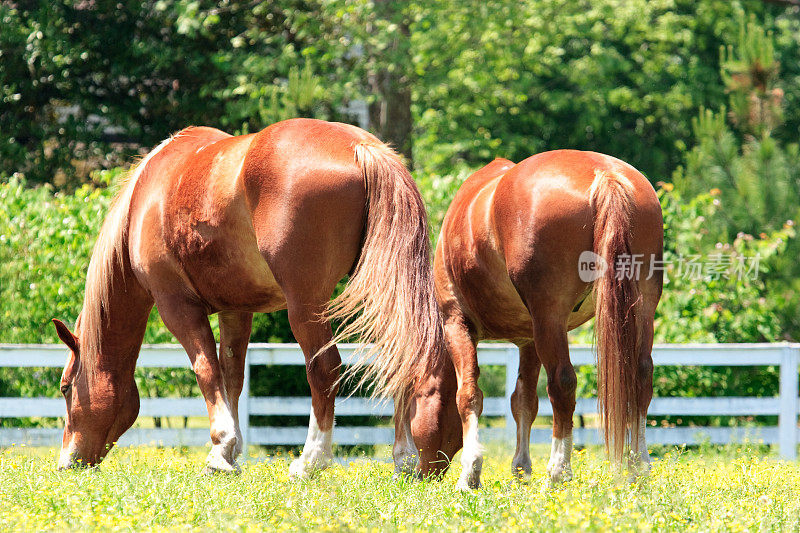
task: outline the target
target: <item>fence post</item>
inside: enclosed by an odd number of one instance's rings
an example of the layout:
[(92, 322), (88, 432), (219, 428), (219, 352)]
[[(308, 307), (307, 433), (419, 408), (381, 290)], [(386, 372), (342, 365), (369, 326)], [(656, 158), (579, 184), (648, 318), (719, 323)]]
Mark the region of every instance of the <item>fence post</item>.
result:
[(238, 410), (239, 423), (242, 436), (242, 460), (247, 462), (248, 456), (248, 447), (250, 428), (250, 369), (251, 365), (250, 348), (248, 344), (245, 360), (242, 392), (239, 399)]
[(518, 349), (509, 347), (506, 351), (506, 371), (505, 394), (505, 429), (507, 437), (513, 442), (516, 437), (516, 426), (511, 408), (511, 396), (515, 390), (519, 371), (519, 356)]
[(797, 455), (798, 426), (797, 428), (798, 408), (798, 354), (800, 347), (788, 344), (783, 347), (780, 371), (780, 403), (779, 426), (779, 451), (782, 457), (788, 460), (795, 460)]

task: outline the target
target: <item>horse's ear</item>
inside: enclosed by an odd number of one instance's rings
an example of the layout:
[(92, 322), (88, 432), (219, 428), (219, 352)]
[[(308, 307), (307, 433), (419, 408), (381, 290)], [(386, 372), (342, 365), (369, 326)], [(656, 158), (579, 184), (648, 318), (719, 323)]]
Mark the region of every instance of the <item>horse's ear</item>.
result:
[(64, 342), (75, 354), (79, 354), (79, 348), (78, 339), (68, 328), (62, 321), (55, 318), (51, 320), (54, 324), (58, 335), (62, 342)]

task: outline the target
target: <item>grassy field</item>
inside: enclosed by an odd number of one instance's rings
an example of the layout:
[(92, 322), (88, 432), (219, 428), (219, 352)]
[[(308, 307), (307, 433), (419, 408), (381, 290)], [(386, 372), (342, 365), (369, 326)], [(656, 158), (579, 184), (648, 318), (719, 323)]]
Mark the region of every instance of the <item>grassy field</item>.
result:
[[(458, 466), (441, 482), (393, 481), (391, 464), (360, 459), (330, 469), (307, 481), (287, 480), (288, 456), (254, 455), (238, 477), (225, 476), (205, 477), (199, 475), (205, 451), (146, 448), (116, 449), (98, 470), (55, 472), (55, 450), (0, 449), (0, 531), (85, 529), (152, 530), (174, 529), (297, 530), (554, 530), (636, 530), (675, 531), (800, 530), (800, 464), (782, 462), (744, 447), (699, 451), (666, 450), (655, 460), (650, 478), (635, 484), (628, 484), (606, 463), (600, 450), (577, 451), (573, 463), (576, 479), (559, 488), (549, 489), (543, 477), (548, 450), (537, 445), (534, 450), (534, 478), (528, 485), (510, 481), (510, 451), (490, 446), (484, 471), (484, 487), (474, 493), (459, 493), (454, 487)], [(389, 449), (382, 449), (377, 456), (387, 458)]]

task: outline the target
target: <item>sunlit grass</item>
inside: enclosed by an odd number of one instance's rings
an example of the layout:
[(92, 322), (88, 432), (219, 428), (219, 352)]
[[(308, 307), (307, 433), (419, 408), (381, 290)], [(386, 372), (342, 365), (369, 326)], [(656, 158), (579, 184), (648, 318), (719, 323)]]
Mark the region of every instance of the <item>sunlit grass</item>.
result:
[[(288, 456), (254, 453), (239, 476), (199, 476), (205, 454), (203, 450), (187, 451), (139, 447), (114, 450), (99, 470), (55, 472), (56, 451), (13, 448), (0, 451), (0, 531), (86, 529), (160, 529), (413, 530), (423, 529), (492, 530), (703, 530), (798, 530), (800, 526), (800, 464), (779, 461), (743, 447), (705, 452), (669, 450), (655, 460), (650, 478), (630, 485), (607, 464), (600, 450), (577, 451), (572, 464), (576, 479), (557, 489), (549, 489), (544, 477), (547, 452), (543, 446), (534, 447), (534, 479), (527, 485), (512, 481), (509, 473), (511, 454), (507, 449), (490, 446), (484, 470), (484, 488), (468, 495), (454, 490), (458, 465), (440, 482), (392, 481), (392, 464), (362, 459), (333, 467), (308, 481), (288, 480)], [(388, 449), (380, 448), (378, 458), (388, 459)]]

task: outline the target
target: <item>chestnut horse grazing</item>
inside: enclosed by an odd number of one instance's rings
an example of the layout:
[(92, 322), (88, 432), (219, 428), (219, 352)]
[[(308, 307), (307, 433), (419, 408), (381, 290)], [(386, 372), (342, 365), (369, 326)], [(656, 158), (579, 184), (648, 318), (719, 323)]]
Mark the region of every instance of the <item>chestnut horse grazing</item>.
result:
[[(359, 334), (374, 345), (375, 362), (367, 370), (383, 376), (379, 392), (393, 396), (404, 394), (418, 367), (436, 367), (444, 356), (441, 325), (433, 288), (425, 210), (414, 181), (396, 154), (372, 135), (354, 126), (301, 119), (279, 122), (258, 133), (235, 137), (212, 128), (187, 128), (160, 145), (139, 163), (122, 189), (104, 223), (88, 269), (84, 302), (73, 333), (55, 319), (57, 333), (71, 350), (60, 384), (68, 406), (59, 467), (99, 463), (122, 433), (136, 420), (140, 403), (133, 373), (150, 311), (155, 303), (164, 322), (187, 351), (209, 411), (212, 444), (206, 471), (235, 471), (242, 444), (236, 410), (242, 386), (244, 360), (251, 329), (252, 313), (288, 309), (291, 328), (304, 353), (312, 400), (308, 436), (302, 455), (291, 464), (290, 474), (301, 477), (328, 464), (332, 459), (331, 438), (340, 361), (335, 343), (342, 335)], [(347, 329), (334, 337), (327, 317), (354, 317)], [(220, 356), (207, 315), (219, 312)], [(350, 272), (350, 283), (342, 295), (330, 303), (336, 283)], [(398, 431), (399, 457), (403, 459), (410, 436)], [(409, 425), (401, 416), (397, 422), (401, 430)]]
[[(437, 297), (443, 314), (446, 342), (456, 371), (451, 378), (442, 366), (438, 388), (441, 396), (455, 395), (458, 419), (446, 403), (430, 404), (414, 413), (413, 434), (418, 443), (430, 443), (452, 458), (451, 427), (459, 424), (463, 432), (462, 474), (458, 482), (460, 488), (478, 488), (483, 458), (477, 431), (483, 396), (478, 384), (477, 342), (484, 339), (508, 339), (519, 346), (520, 371), (511, 402), (517, 429), (516, 452), (511, 466), (515, 475), (530, 477), (529, 438), (538, 407), (536, 387), (541, 365), (545, 368), (554, 416), (552, 447), (548, 473), (553, 483), (569, 479), (576, 383), (576, 376), (569, 357), (567, 331), (596, 316), (600, 411), (607, 446), (617, 463), (624, 459), (626, 446), (633, 450), (629, 460), (634, 473), (650, 463), (644, 435), (647, 408), (652, 396), (652, 365), (653, 319), (662, 288), (661, 266), (663, 235), (661, 207), (650, 183), (635, 168), (610, 156), (589, 152), (562, 150), (535, 155), (518, 164), (499, 158), (468, 178), (457, 193), (445, 217), (435, 256), (434, 269)], [(591, 264), (594, 257), (597, 270), (579, 272), (579, 260)], [(628, 259), (638, 265), (633, 271), (623, 268)], [(591, 253), (599, 255), (610, 268), (601, 273), (603, 262)]]

